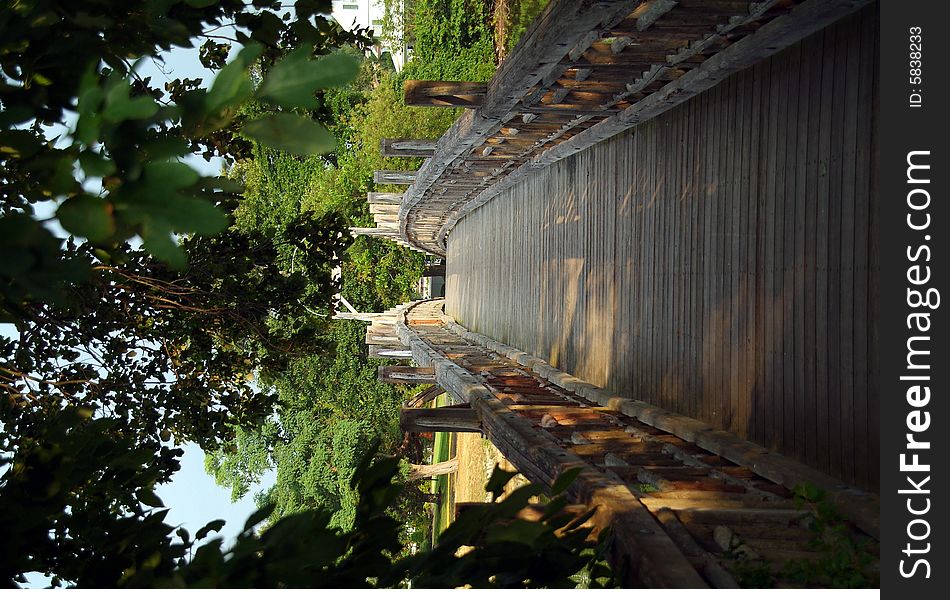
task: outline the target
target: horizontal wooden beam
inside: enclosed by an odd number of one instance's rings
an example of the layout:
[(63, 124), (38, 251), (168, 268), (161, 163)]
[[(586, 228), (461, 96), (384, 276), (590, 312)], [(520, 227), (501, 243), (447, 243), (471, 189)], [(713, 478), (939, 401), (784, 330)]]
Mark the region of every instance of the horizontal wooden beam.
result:
[[(399, 338), (392, 334), (388, 335), (367, 331), (364, 337), (364, 342), (368, 345), (400, 345), (400, 341)], [(390, 384), (394, 382), (386, 382)], [(380, 378), (382, 375), (380, 372)]]
[(403, 198), (403, 193), (385, 192), (367, 192), (367, 200), (369, 203), (384, 204), (392, 204), (396, 205), (400, 204)]
[(433, 139), (382, 138), (380, 148), (381, 156), (388, 157), (431, 157), (435, 150), (438, 140)]
[(390, 384), (434, 384), (436, 381), (436, 376), (432, 367), (402, 366), (383, 365), (378, 368), (377, 378), (379, 382)]
[(379, 184), (412, 185), (416, 178), (416, 171), (400, 171), (378, 170), (374, 172), (374, 183)]
[(437, 106), (473, 108), (481, 106), (487, 91), (487, 84), (479, 82), (441, 81), (414, 80), (406, 80), (404, 84), (404, 101), (407, 106)]
[(464, 405), (456, 405), (447, 407), (433, 408), (402, 408), (400, 414), (400, 426), (403, 431), (412, 432), (481, 432), (481, 421), (477, 412), (473, 409)]
[(373, 358), (385, 358), (397, 360), (412, 360), (412, 352), (408, 349), (404, 347), (394, 347), (375, 345), (369, 345), (368, 357)]
[(351, 227), (349, 230), (352, 236), (359, 236), (361, 235), (383, 237), (398, 237), (399, 233), (397, 229), (383, 228)]

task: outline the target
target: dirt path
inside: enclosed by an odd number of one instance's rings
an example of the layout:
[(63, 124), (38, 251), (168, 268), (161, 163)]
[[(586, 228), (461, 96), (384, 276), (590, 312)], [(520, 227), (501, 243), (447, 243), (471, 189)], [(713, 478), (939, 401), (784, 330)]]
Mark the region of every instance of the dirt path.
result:
[[(457, 434), (456, 443), (456, 455), (459, 460), (459, 464), (454, 483), (454, 502), (486, 502), (491, 500), (485, 489), (485, 485), (496, 463), (504, 469), (510, 471), (516, 470), (492, 444), (476, 433)], [(519, 475), (506, 485), (506, 493), (529, 482), (524, 477)]]

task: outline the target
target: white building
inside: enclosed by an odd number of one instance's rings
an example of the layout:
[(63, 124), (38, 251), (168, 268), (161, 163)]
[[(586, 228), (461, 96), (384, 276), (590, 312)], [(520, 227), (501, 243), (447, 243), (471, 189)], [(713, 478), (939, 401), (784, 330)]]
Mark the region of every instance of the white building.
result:
[[(331, 16), (346, 30), (369, 27), (374, 30), (374, 34), (380, 41), (374, 51), (378, 57), (384, 52), (390, 52), (396, 71), (401, 70), (407, 58), (407, 52), (400, 32), (383, 32), (383, 25), (385, 10), (383, 0), (333, 0)], [(401, 29), (402, 13), (395, 16), (394, 20)], [(401, 7), (402, 2), (393, 2), (392, 4)]]

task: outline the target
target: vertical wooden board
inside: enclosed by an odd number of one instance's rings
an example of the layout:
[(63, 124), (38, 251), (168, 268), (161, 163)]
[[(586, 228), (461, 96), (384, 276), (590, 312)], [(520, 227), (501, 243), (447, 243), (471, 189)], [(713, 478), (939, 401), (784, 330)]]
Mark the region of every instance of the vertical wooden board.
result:
[(709, 346), (711, 339), (710, 329), (713, 299), (711, 294), (712, 250), (711, 224), (712, 220), (711, 191), (714, 170), (711, 165), (711, 153), (705, 140), (710, 139), (713, 125), (711, 117), (713, 91), (708, 91), (700, 96), (702, 104), (702, 120), (701, 135), (704, 142), (701, 147), (702, 185), (697, 198), (702, 216), (702, 261), (699, 266), (698, 284), (701, 290), (701, 323), (699, 353), (700, 384), (693, 413), (697, 418), (708, 421), (705, 409), (706, 400), (711, 394), (713, 385), (712, 368), (712, 358)]
[(719, 201), (722, 208), (722, 253), (723, 259), (722, 282), (722, 360), (723, 396), (721, 400), (723, 428), (729, 431), (735, 431), (737, 366), (738, 358), (736, 347), (735, 317), (737, 299), (735, 273), (736, 253), (738, 249), (738, 240), (735, 235), (737, 217), (736, 208), (736, 136), (738, 107), (735, 101), (735, 77), (731, 77), (722, 83), (726, 97), (725, 114), (726, 134), (723, 140), (724, 145), (721, 151), (723, 156), (722, 185), (720, 189)]
[(694, 297), (693, 322), (693, 353), (694, 383), (691, 395), (690, 415), (698, 415), (705, 388), (704, 349), (704, 336), (707, 290), (705, 283), (705, 265), (707, 256), (704, 250), (707, 238), (705, 217), (706, 209), (706, 191), (708, 187), (705, 134), (709, 125), (705, 117), (708, 99), (708, 94), (703, 94), (692, 101), (696, 113), (695, 124), (695, 148), (694, 159), (696, 163), (696, 184), (693, 201), (696, 216), (695, 231), (695, 260), (692, 266)]
[(688, 166), (686, 160), (686, 144), (688, 143), (689, 113), (688, 107), (684, 106), (677, 121), (677, 165), (676, 170), (677, 186), (676, 197), (677, 207), (674, 220), (673, 229), (677, 247), (677, 251), (674, 262), (674, 268), (677, 296), (675, 300), (676, 342), (672, 359), (673, 364), (671, 369), (677, 403), (677, 411), (683, 413), (688, 410), (685, 400), (685, 382), (684, 371), (688, 358), (685, 352), (688, 316), (687, 312), (688, 300), (685, 273), (689, 244), (688, 238), (690, 225), (687, 209)]
[(731, 123), (727, 150), (729, 181), (728, 180), (726, 207), (729, 217), (727, 225), (728, 252), (729, 296), (728, 338), (729, 342), (729, 370), (728, 403), (729, 407), (728, 430), (737, 433), (741, 430), (739, 423), (739, 371), (741, 340), (739, 316), (742, 299), (739, 285), (740, 269), (741, 177), (741, 134), (743, 117), (748, 114), (748, 110), (739, 99), (739, 76), (729, 77), (730, 110), (729, 111)]
[(712, 293), (714, 310), (712, 323), (713, 340), (710, 349), (713, 354), (714, 395), (707, 399), (706, 411), (712, 415), (713, 421), (719, 428), (727, 426), (727, 407), (728, 407), (726, 366), (728, 361), (728, 344), (725, 339), (726, 333), (725, 321), (728, 308), (728, 297), (724, 280), (727, 276), (725, 248), (726, 242), (724, 235), (725, 223), (729, 217), (726, 205), (726, 187), (728, 183), (727, 169), (728, 163), (724, 140), (730, 130), (726, 118), (727, 104), (724, 84), (720, 83), (716, 88), (714, 110), (711, 116), (716, 122), (713, 140), (714, 149), (712, 166), (716, 184), (712, 189), (711, 206), (714, 212), (714, 220), (712, 226), (712, 254), (714, 259), (712, 274)]
[(651, 370), (653, 377), (652, 389), (661, 406), (668, 407), (668, 400), (662, 388), (663, 374), (665, 367), (665, 345), (668, 339), (666, 328), (668, 324), (667, 317), (669, 290), (666, 274), (665, 262), (668, 250), (668, 243), (666, 239), (666, 213), (669, 207), (666, 190), (667, 184), (665, 171), (669, 149), (668, 140), (668, 124), (657, 118), (656, 123), (657, 142), (655, 149), (654, 183), (655, 189), (654, 212), (656, 216), (654, 232), (654, 270), (656, 281), (653, 290), (653, 301), (656, 308), (652, 344), (653, 366)]
[(870, 89), (874, 91), (871, 101), (870, 138), (869, 149), (870, 171), (867, 179), (869, 183), (868, 238), (868, 267), (869, 271), (868, 292), (868, 362), (868, 434), (869, 446), (868, 457), (872, 461), (869, 466), (869, 479), (871, 489), (876, 489), (880, 474), (880, 390), (876, 376), (879, 371), (880, 357), (879, 353), (880, 345), (877, 325), (880, 315), (879, 295), (874, 292), (880, 288), (879, 238), (881, 225), (880, 218), (880, 201), (878, 184), (879, 162), (879, 143), (878, 139), (879, 123), (880, 56), (879, 5), (875, 4), (868, 8), (868, 12), (874, 11), (869, 18), (869, 27), (873, 27), (874, 51), (864, 56), (870, 56), (872, 61)]
[[(536, 271), (533, 276), (536, 288), (534, 293), (533, 312), (528, 312), (536, 320), (543, 310), (546, 289), (544, 285), (547, 265), (546, 251), (544, 246), (545, 238), (543, 221), (547, 204), (541, 195), (543, 189), (541, 174), (536, 174), (532, 178), (532, 187), (535, 198), (531, 205), (532, 217), (532, 229), (523, 233), (531, 241)], [(528, 329), (530, 335), (526, 338), (534, 344), (528, 346), (536, 350), (531, 353), (539, 356), (543, 355), (542, 347), (543, 335), (539, 326), (536, 324)]]
[[(790, 435), (794, 417), (787, 408), (787, 396), (785, 354), (785, 296), (786, 292), (784, 276), (785, 258), (784, 228), (785, 222), (785, 203), (787, 192), (785, 187), (787, 130), (787, 89), (786, 85), (787, 54), (780, 54), (772, 57), (772, 91), (776, 100), (774, 107), (776, 113), (774, 123), (776, 130), (776, 163), (774, 188), (773, 236), (771, 240), (774, 249), (772, 266), (774, 274), (773, 279), (773, 313), (775, 350), (773, 358), (775, 409), (773, 416), (773, 427), (777, 437), (779, 448), (791, 447), (793, 443)], [(790, 415), (792, 423), (788, 423)]]
[(626, 374), (630, 381), (623, 386), (615, 385), (612, 389), (627, 389), (632, 393), (638, 393), (639, 369), (639, 358), (636, 354), (636, 341), (639, 337), (640, 325), (636, 311), (641, 304), (642, 286), (638, 258), (642, 235), (642, 220), (638, 205), (642, 175), (642, 166), (635, 151), (638, 137), (642, 134), (638, 128), (624, 135), (618, 149), (618, 160), (628, 167), (618, 169), (622, 175), (619, 186), (624, 196), (617, 208), (617, 217), (615, 281), (622, 282), (626, 292), (618, 292), (618, 331), (615, 343), (621, 354), (613, 381), (623, 381)]
[[(705, 160), (706, 172), (706, 185), (703, 196), (703, 204), (705, 209), (704, 238), (704, 340), (702, 352), (703, 362), (703, 392), (697, 417), (709, 423), (714, 423), (716, 416), (709, 407), (719, 399), (718, 347), (719, 339), (717, 331), (718, 316), (717, 277), (720, 267), (717, 258), (717, 236), (718, 214), (716, 199), (716, 189), (719, 185), (717, 154), (715, 147), (706, 146)], [(718, 140), (719, 126), (720, 120), (717, 113), (719, 88), (714, 88), (704, 94), (706, 102), (706, 140)]]
[(664, 293), (662, 298), (664, 306), (663, 345), (662, 353), (663, 363), (660, 372), (660, 386), (669, 408), (675, 411), (677, 406), (672, 378), (676, 340), (676, 313), (677, 293), (675, 271), (675, 263), (677, 252), (676, 230), (677, 194), (676, 184), (677, 144), (676, 140), (678, 119), (672, 119), (669, 112), (662, 116), (666, 117), (665, 130), (665, 155), (663, 173), (664, 189), (663, 252)]
[(828, 270), (828, 318), (829, 328), (827, 337), (829, 372), (835, 375), (829, 377), (829, 456), (832, 474), (838, 478), (842, 475), (842, 447), (841, 433), (844, 428), (841, 412), (841, 365), (842, 310), (841, 299), (842, 252), (841, 248), (843, 189), (843, 125), (845, 117), (845, 108), (842, 100), (845, 94), (846, 73), (837, 58), (846, 54), (846, 38), (840, 24), (828, 28), (829, 34), (835, 36), (834, 69), (834, 99), (832, 109), (831, 155), (829, 167), (830, 192), (828, 225), (829, 231)]
[(661, 143), (663, 131), (659, 122), (655, 121), (651, 125), (654, 143), (651, 159), (651, 198), (650, 203), (651, 229), (648, 243), (651, 245), (651, 280), (650, 301), (651, 311), (649, 344), (646, 350), (650, 361), (648, 366), (649, 378), (649, 388), (651, 396), (662, 405), (663, 397), (659, 394), (660, 346), (660, 339), (662, 335), (663, 309), (663, 289), (661, 261), (663, 257), (662, 238), (662, 163)]
[(621, 139), (615, 138), (611, 141), (609, 160), (603, 167), (604, 171), (613, 174), (612, 194), (604, 199), (603, 223), (607, 241), (604, 247), (603, 263), (601, 270), (603, 279), (602, 286), (603, 301), (610, 319), (604, 325), (603, 339), (611, 340), (610, 354), (607, 358), (603, 375), (603, 385), (607, 387), (615, 369), (613, 358), (617, 353), (618, 348), (613, 344), (613, 333), (619, 318), (617, 302), (619, 287), (616, 283), (617, 247), (617, 230), (619, 223), (618, 207), (623, 195), (621, 183), (624, 178), (620, 173), (623, 169), (618, 169), (621, 144)]
[(781, 388), (777, 382), (781, 376), (776, 372), (777, 350), (780, 340), (776, 334), (776, 303), (777, 291), (775, 265), (776, 261), (775, 245), (776, 231), (776, 158), (778, 150), (776, 107), (778, 100), (778, 94), (774, 88), (775, 82), (772, 75), (773, 61), (769, 60), (765, 72), (768, 76), (767, 83), (763, 83), (763, 96), (768, 99), (765, 108), (766, 112), (767, 144), (765, 150), (766, 164), (763, 191), (765, 210), (763, 226), (764, 230), (764, 309), (763, 318), (765, 329), (765, 368), (764, 437), (762, 441), (768, 448), (777, 448), (781, 441), (781, 437), (776, 430), (774, 421), (777, 399), (781, 397)]
[(721, 213), (719, 201), (719, 189), (722, 184), (718, 142), (722, 133), (721, 96), (721, 88), (715, 88), (714, 93), (710, 95), (710, 107), (709, 116), (713, 124), (709, 139), (714, 141), (709, 156), (709, 170), (711, 177), (707, 207), (709, 211), (709, 268), (707, 272), (709, 279), (709, 341), (705, 349), (710, 362), (709, 373), (710, 390), (704, 399), (703, 414), (707, 415), (712, 423), (719, 423), (718, 412), (714, 412), (716, 404), (720, 402), (722, 397), (721, 356), (721, 274), (722, 270), (721, 255)]
[(681, 286), (683, 291), (681, 353), (682, 359), (679, 372), (683, 412), (689, 414), (693, 392), (695, 367), (693, 343), (694, 337), (694, 281), (692, 275), (692, 269), (696, 259), (695, 252), (695, 209), (696, 163), (694, 154), (698, 141), (695, 135), (695, 102), (691, 102), (684, 108), (687, 119), (683, 134), (682, 163), (683, 189), (682, 203), (682, 212), (685, 225), (682, 232), (683, 248), (681, 263)]
[(636, 349), (638, 360), (638, 397), (650, 400), (652, 395), (650, 388), (652, 381), (650, 374), (651, 360), (651, 343), (653, 338), (654, 316), (653, 285), (655, 281), (655, 275), (653, 271), (654, 241), (654, 187), (653, 166), (656, 155), (645, 150), (652, 145), (653, 140), (654, 124), (650, 121), (643, 129), (642, 147), (644, 151), (638, 153), (638, 163), (643, 166), (642, 176), (642, 197), (640, 201), (643, 212), (642, 233), (639, 242), (641, 249), (640, 273), (642, 289), (640, 305), (641, 333)]
[(785, 442), (784, 450), (787, 455), (800, 458), (802, 454), (803, 438), (799, 406), (800, 391), (796, 385), (797, 381), (795, 302), (794, 274), (799, 257), (795, 243), (795, 222), (797, 218), (798, 191), (796, 166), (798, 153), (798, 107), (796, 95), (800, 62), (800, 47), (794, 47), (783, 52), (785, 59), (784, 87), (787, 106), (784, 117), (785, 183), (782, 218), (783, 256), (782, 270), (783, 276), (783, 359)]
[(847, 38), (847, 50), (841, 56), (840, 62), (845, 62), (845, 91), (841, 100), (844, 104), (845, 112), (843, 123), (842, 173), (841, 246), (841, 299), (841, 343), (840, 347), (842, 380), (841, 393), (841, 419), (842, 477), (849, 481), (855, 480), (855, 452), (860, 451), (855, 447), (854, 427), (855, 399), (854, 374), (855, 367), (854, 352), (854, 316), (855, 252), (856, 204), (859, 200), (856, 196), (858, 104), (858, 75), (860, 68), (860, 38), (859, 21), (852, 17), (842, 23), (841, 27)]
[(806, 48), (799, 47), (798, 68), (794, 77), (795, 87), (792, 91), (792, 96), (797, 106), (796, 120), (792, 122), (796, 128), (795, 188), (794, 248), (795, 256), (793, 288), (794, 292), (794, 341), (795, 355), (794, 360), (796, 419), (796, 455), (802, 460), (809, 461), (809, 447), (815, 425), (813, 412), (809, 412), (812, 394), (807, 388), (806, 363), (811, 352), (805, 347), (806, 333), (806, 304), (811, 302), (811, 296), (805, 293), (805, 272), (808, 267), (808, 253), (805, 244), (806, 217), (808, 193), (808, 153), (809, 147), (808, 134), (810, 87), (810, 54)]
[[(610, 269), (611, 279), (616, 285), (612, 286), (612, 293), (623, 285), (625, 289), (630, 290), (630, 285), (626, 276), (625, 272), (627, 267), (622, 232), (633, 224), (627, 213), (627, 200), (622, 190), (633, 167), (624, 162), (626, 158), (625, 149), (629, 142), (627, 134), (613, 138), (615, 152), (614, 156), (618, 194), (612, 207), (615, 224), (613, 241), (611, 245), (613, 259)], [(607, 389), (617, 389), (618, 374), (625, 370), (628, 351), (622, 342), (621, 330), (632, 327), (625, 319), (624, 304), (626, 294), (614, 293), (613, 330), (609, 338), (614, 355), (606, 384)]]
[(683, 281), (684, 304), (683, 325), (684, 329), (682, 374), (685, 414), (691, 414), (693, 399), (696, 393), (696, 372), (697, 368), (696, 351), (696, 290), (695, 271), (697, 259), (696, 246), (697, 225), (696, 221), (697, 201), (697, 171), (698, 167), (697, 150), (700, 142), (696, 134), (697, 120), (696, 113), (698, 104), (694, 101), (689, 102), (687, 108), (689, 119), (684, 142), (684, 172), (685, 178), (684, 215), (687, 225), (684, 238)]
[(685, 295), (683, 272), (683, 259), (686, 248), (686, 236), (689, 224), (685, 216), (685, 206), (684, 195), (685, 189), (684, 136), (688, 123), (688, 111), (683, 107), (676, 118), (674, 136), (676, 153), (674, 170), (675, 192), (674, 198), (675, 206), (671, 228), (676, 253), (672, 256), (673, 284), (675, 289), (673, 318), (675, 325), (675, 333), (673, 351), (670, 356), (671, 363), (669, 369), (677, 412), (682, 413), (686, 410), (683, 401), (683, 382), (682, 371), (685, 361), (683, 350), (684, 345), (685, 305)]
[(766, 76), (768, 64), (764, 61), (754, 66), (751, 70), (753, 85), (752, 111), (754, 116), (755, 130), (753, 139), (752, 170), (755, 178), (750, 182), (755, 208), (755, 218), (752, 225), (756, 233), (754, 246), (755, 264), (752, 276), (754, 283), (754, 324), (755, 369), (756, 377), (752, 391), (752, 416), (753, 426), (749, 439), (761, 442), (767, 438), (765, 421), (767, 390), (768, 382), (766, 378), (765, 359), (767, 352), (765, 341), (766, 324), (764, 311), (766, 303), (765, 284), (765, 262), (764, 258), (766, 238), (764, 225), (765, 221), (765, 196), (768, 134), (766, 117), (767, 113), (768, 87)]
[(869, 396), (873, 391), (869, 381), (873, 374), (869, 367), (869, 331), (873, 324), (869, 322), (869, 290), (875, 289), (869, 286), (870, 222), (870, 189), (873, 171), (871, 151), (873, 130), (872, 98), (878, 91), (873, 85), (874, 58), (878, 52), (876, 35), (877, 9), (867, 9), (859, 13), (859, 64), (857, 72), (857, 109), (856, 152), (854, 237), (854, 373), (853, 377), (854, 399), (853, 423), (855, 458), (855, 481), (860, 485), (870, 487), (877, 483), (877, 453), (871, 458), (871, 436), (879, 433), (870, 431), (869, 409), (871, 402)]
[(675, 289), (672, 264), (675, 253), (675, 240), (673, 236), (673, 221), (675, 214), (675, 187), (673, 170), (675, 163), (675, 124), (669, 112), (663, 115), (663, 151), (661, 169), (662, 193), (660, 197), (662, 204), (660, 262), (662, 275), (660, 300), (662, 308), (659, 341), (660, 367), (657, 372), (659, 393), (663, 397), (667, 408), (674, 410), (676, 405), (669, 384), (672, 348), (675, 342), (675, 324), (674, 319)]
[(694, 223), (693, 214), (693, 169), (692, 154), (697, 142), (693, 135), (694, 113), (695, 102), (688, 102), (683, 108), (683, 126), (680, 139), (680, 219), (683, 225), (680, 229), (681, 251), (678, 266), (681, 295), (680, 314), (680, 336), (677, 366), (678, 392), (682, 414), (689, 414), (693, 367), (692, 362), (692, 283), (690, 275), (690, 267), (694, 260), (692, 239)]
[(828, 317), (829, 281), (829, 218), (831, 194), (829, 176), (831, 148), (832, 110), (834, 99), (833, 95), (834, 67), (831, 58), (835, 48), (833, 34), (826, 30), (822, 32), (824, 52), (822, 56), (820, 107), (821, 114), (819, 127), (817, 177), (816, 280), (815, 308), (816, 316), (816, 384), (818, 464), (825, 472), (830, 472), (829, 380), (834, 374), (829, 368), (827, 339), (829, 326)]
[(751, 94), (751, 78), (747, 70), (737, 76), (739, 91), (738, 104), (745, 107), (742, 113), (738, 150), (739, 161), (738, 204), (739, 218), (738, 239), (739, 245), (737, 270), (739, 277), (738, 289), (739, 293), (738, 311), (735, 317), (739, 336), (739, 352), (736, 431), (740, 436), (747, 438), (749, 434), (750, 396), (752, 365), (751, 339), (750, 330), (753, 321), (749, 316), (749, 308), (753, 303), (754, 294), (750, 286), (750, 272), (749, 261), (752, 253), (748, 247), (754, 239), (754, 233), (749, 226), (751, 209), (749, 199), (750, 165), (752, 154), (751, 142), (754, 114), (754, 106)]
[(633, 380), (629, 388), (637, 397), (642, 397), (643, 373), (643, 364), (642, 341), (644, 337), (645, 291), (644, 274), (645, 270), (644, 259), (646, 245), (644, 241), (646, 235), (644, 202), (646, 181), (646, 161), (641, 152), (645, 133), (641, 126), (629, 139), (629, 143), (624, 146), (628, 163), (635, 166), (635, 170), (625, 182), (631, 186), (632, 196), (627, 205), (632, 226), (626, 229), (626, 243), (624, 249), (630, 280), (636, 282), (636, 290), (624, 299), (624, 312), (626, 319), (632, 326), (626, 337), (626, 344), (632, 359), (628, 362)]
[(648, 127), (648, 135), (649, 143), (644, 146), (643, 158), (647, 166), (644, 203), (645, 217), (645, 232), (643, 241), (645, 253), (644, 257), (645, 291), (643, 323), (645, 328), (640, 350), (642, 358), (641, 374), (643, 394), (652, 401), (658, 401), (655, 392), (655, 340), (657, 323), (659, 319), (659, 313), (656, 301), (657, 281), (656, 258), (657, 205), (656, 200), (657, 186), (656, 169), (657, 157), (654, 151), (657, 131), (655, 122), (649, 122)]
[(823, 197), (821, 191), (819, 172), (819, 153), (821, 134), (821, 88), (823, 65), (822, 55), (824, 36), (820, 34), (810, 37), (810, 48), (814, 50), (808, 54), (806, 83), (800, 91), (800, 101), (808, 106), (807, 135), (809, 141), (806, 152), (805, 174), (806, 182), (805, 197), (804, 290), (808, 303), (804, 313), (804, 346), (805, 360), (804, 371), (807, 384), (805, 392), (807, 400), (806, 409), (812, 420), (811, 426), (806, 429), (806, 459), (809, 464), (819, 466), (819, 443), (820, 416), (818, 407), (819, 397), (818, 387), (817, 342), (821, 337), (817, 329), (818, 297), (817, 247), (819, 242), (816, 238), (820, 208)]

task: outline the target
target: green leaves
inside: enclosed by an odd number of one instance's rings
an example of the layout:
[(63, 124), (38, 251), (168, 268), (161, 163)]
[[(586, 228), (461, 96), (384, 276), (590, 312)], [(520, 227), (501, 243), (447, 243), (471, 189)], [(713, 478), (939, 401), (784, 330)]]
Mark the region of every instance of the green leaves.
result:
[(62, 226), (70, 232), (88, 239), (94, 243), (102, 242), (110, 238), (115, 232), (116, 228), (112, 205), (104, 199), (83, 194), (66, 200), (59, 208), (56, 213)]
[(258, 525), (263, 522), (273, 513), (275, 506), (270, 504), (260, 508), (250, 515), (245, 523), (244, 528), (244, 532), (251, 532)]
[(132, 119), (144, 119), (153, 116), (158, 110), (158, 104), (149, 96), (142, 96), (130, 97), (130, 84), (126, 79), (114, 73), (107, 83), (107, 90), (105, 96), (105, 105), (102, 114), (104, 121), (115, 123)]
[[(356, 76), (359, 62), (353, 57), (342, 54), (332, 54), (316, 60), (311, 59), (313, 48), (301, 47), (289, 54), (270, 69), (257, 95), (261, 100), (287, 108), (317, 109), (320, 104), (314, 93), (319, 89), (343, 86)], [(299, 155), (320, 154), (331, 152), (337, 147), (333, 136), (321, 125), (307, 118), (287, 112), (283, 112), (257, 119), (244, 126), (242, 133), (264, 145)]]
[(225, 520), (217, 519), (208, 523), (197, 531), (194, 539), (199, 540), (203, 539), (212, 532), (220, 532), (221, 528), (226, 524)]
[(307, 118), (291, 113), (280, 113), (253, 120), (243, 127), (242, 133), (267, 146), (299, 155), (320, 154), (333, 151), (336, 146), (335, 140), (325, 127)]
[(6, 158), (9, 157), (20, 159), (27, 158), (34, 155), (42, 149), (45, 145), (45, 141), (40, 138), (33, 132), (26, 130), (11, 130), (7, 131), (0, 131), (0, 157)]
[(551, 495), (557, 495), (565, 492), (576, 479), (581, 471), (581, 467), (576, 467), (567, 470), (560, 474), (557, 479), (552, 485), (551, 490)]
[(315, 61), (311, 60), (312, 48), (302, 47), (292, 52), (270, 69), (258, 94), (263, 100), (286, 107), (293, 107), (315, 109), (319, 107), (319, 102), (314, 94), (317, 89), (343, 86), (356, 76), (359, 64), (355, 58), (344, 54), (332, 54)]
[(264, 49), (258, 44), (249, 44), (241, 50), (233, 61), (221, 69), (205, 99), (205, 105), (208, 113), (214, 113), (228, 106), (237, 106), (246, 100), (253, 93), (253, 88), (248, 71), (253, 62), (259, 58)]
[(138, 490), (135, 495), (138, 500), (147, 506), (154, 508), (164, 508), (164, 505), (158, 496), (154, 492), (152, 489), (147, 488), (143, 488)]
[(60, 241), (33, 219), (22, 213), (12, 213), (0, 218), (0, 256), (5, 257), (0, 263), (0, 297), (6, 300), (6, 306), (0, 308), (0, 321), (9, 322), (13, 320), (8, 312), (18, 303), (30, 301), (59, 301), (63, 299), (62, 283), (79, 281), (89, 274), (89, 265), (62, 255)]

